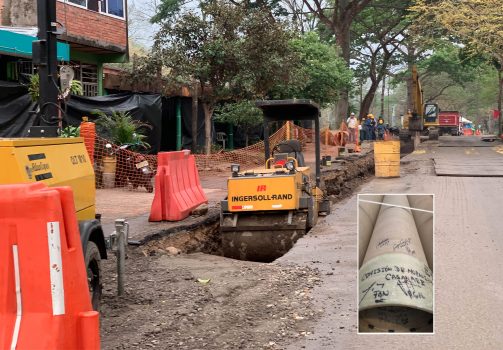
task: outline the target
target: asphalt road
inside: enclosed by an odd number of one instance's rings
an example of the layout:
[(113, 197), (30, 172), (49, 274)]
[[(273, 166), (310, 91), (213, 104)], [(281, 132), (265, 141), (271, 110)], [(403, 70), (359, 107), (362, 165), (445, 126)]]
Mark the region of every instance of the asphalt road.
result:
[[(358, 193), (433, 193), (435, 197), (435, 325), (435, 335), (406, 334), (357, 335), (357, 294), (356, 285), (357, 267), (356, 234), (357, 195), (337, 204), (332, 213), (321, 222), (288, 253), (278, 262), (303, 264), (320, 269), (323, 282), (320, 287), (315, 288), (313, 296), (317, 307), (323, 311), (321, 318), (316, 321), (314, 333), (297, 340), (290, 345), (288, 349), (503, 349), (503, 207), (503, 178), (497, 174), (502, 171), (503, 145), (481, 143), (478, 137), (441, 137), (438, 143), (425, 142), (418, 150), (402, 159), (400, 178), (388, 179), (375, 179), (361, 187)], [(449, 161), (448, 165), (457, 169), (454, 176), (436, 176), (434, 163)], [(483, 174), (495, 171), (492, 177), (477, 177), (469, 176), (468, 168)]]

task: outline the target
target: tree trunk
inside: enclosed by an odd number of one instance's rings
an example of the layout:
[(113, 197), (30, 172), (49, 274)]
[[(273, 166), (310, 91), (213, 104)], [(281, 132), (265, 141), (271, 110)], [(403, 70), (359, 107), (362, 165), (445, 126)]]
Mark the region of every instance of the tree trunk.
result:
[(197, 84), (193, 87), (192, 100), (192, 118), (191, 122), (192, 140), (192, 152), (195, 153), (197, 149), (198, 143), (197, 144), (198, 136), (198, 88)]
[(345, 88), (344, 90), (340, 92), (340, 98), (337, 103), (336, 111), (335, 116), (335, 121), (334, 121), (336, 129), (340, 127), (342, 121), (348, 116), (349, 102), (349, 94), (348, 92)]
[(366, 94), (360, 107), (360, 114), (365, 116), (369, 113), (370, 109), (371, 106), (375, 97), (375, 94), (377, 90), (379, 85), (378, 81), (372, 83), (367, 94)]
[(499, 94), (498, 97), (498, 113), (499, 111), (498, 120), (498, 128), (499, 134), (498, 132), (498, 137), (503, 134), (503, 127), (502, 122), (503, 118), (502, 113), (503, 93), (503, 67), (498, 70)]
[(384, 76), (382, 80), (381, 97), (381, 101), (380, 116), (383, 116), (384, 118), (384, 106), (385, 94), (386, 80), (386, 76)]
[[(350, 38), (350, 25), (353, 18), (346, 17), (346, 10), (349, 0), (340, 0), (336, 2), (339, 10), (334, 32), (337, 46), (341, 49), (341, 56), (344, 60), (348, 68), (350, 67), (350, 47), (351, 43)], [(338, 128), (343, 120), (345, 120), (348, 115), (349, 105), (349, 93), (348, 89), (342, 89), (339, 95), (339, 99), (337, 103), (335, 118), (335, 128)]]
[(359, 100), (360, 104), (361, 105), (363, 101), (363, 87), (364, 83), (363, 80), (361, 80), (360, 85), (360, 96)]
[(205, 118), (205, 154), (210, 156), (211, 152), (212, 139), (211, 136), (211, 123), (213, 110), (213, 106), (205, 102), (203, 105), (204, 112)]
[(407, 66), (408, 70), (406, 79), (407, 87), (407, 104), (405, 110), (403, 114), (406, 115), (408, 110), (413, 111), (414, 109), (414, 88), (412, 78), (412, 74), (413, 66), (415, 63), (415, 54), (416, 50), (410, 43), (407, 47)]

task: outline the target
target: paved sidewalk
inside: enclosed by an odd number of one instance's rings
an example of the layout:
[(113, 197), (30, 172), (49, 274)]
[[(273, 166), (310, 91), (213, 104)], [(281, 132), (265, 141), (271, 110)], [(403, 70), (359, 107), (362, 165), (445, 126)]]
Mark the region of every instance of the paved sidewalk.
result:
[(106, 237), (114, 230), (114, 219), (123, 218), (127, 219), (130, 225), (130, 241), (134, 241), (143, 242), (159, 235), (166, 234), (194, 227), (208, 220), (216, 220), (219, 212), (219, 202), (226, 196), (226, 181), (228, 174), (224, 173), (210, 173), (205, 175), (201, 175), (201, 184), (208, 199), (208, 205), (209, 209), (208, 214), (200, 216), (190, 216), (186, 219), (178, 222), (149, 222), (148, 219), (154, 195), (153, 193), (148, 193), (142, 188), (137, 190), (119, 189), (98, 189), (96, 192), (96, 211), (102, 215), (101, 217)]

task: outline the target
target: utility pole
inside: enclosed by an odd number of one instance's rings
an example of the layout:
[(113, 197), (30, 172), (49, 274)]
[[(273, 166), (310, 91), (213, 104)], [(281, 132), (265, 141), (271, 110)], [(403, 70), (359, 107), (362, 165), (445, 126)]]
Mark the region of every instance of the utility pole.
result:
[(38, 67), (40, 96), (39, 100), (40, 116), (39, 127), (33, 127), (30, 131), (30, 135), (36, 137), (52, 137), (58, 135), (58, 116), (59, 112), (58, 99), (59, 90), (58, 85), (57, 58), (57, 38), (56, 7), (56, 0), (37, 0), (38, 26), (38, 40), (33, 42), (33, 63)]

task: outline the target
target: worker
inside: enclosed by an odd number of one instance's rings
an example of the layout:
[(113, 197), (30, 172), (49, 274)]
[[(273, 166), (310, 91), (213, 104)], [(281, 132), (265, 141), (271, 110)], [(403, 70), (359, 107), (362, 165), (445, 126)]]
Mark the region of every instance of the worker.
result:
[(375, 129), (376, 124), (373, 114), (368, 114), (365, 122), (366, 132), (366, 139), (370, 141), (376, 140)]
[(366, 118), (364, 117), (363, 116), (358, 126), (360, 135), (360, 143), (361, 143), (366, 140), (366, 133), (365, 124)]
[(356, 138), (357, 132), (357, 123), (358, 125), (355, 115), (355, 113), (351, 112), (350, 116), (347, 120), (347, 124), (349, 131), (349, 138), (348, 143), (355, 143), (357, 142)]
[(386, 132), (386, 127), (384, 123), (384, 120), (382, 116), (379, 116), (379, 118), (377, 124), (377, 139), (380, 140), (384, 140), (385, 130)]

